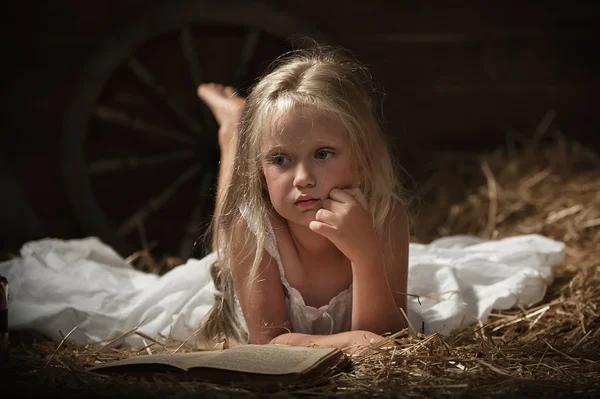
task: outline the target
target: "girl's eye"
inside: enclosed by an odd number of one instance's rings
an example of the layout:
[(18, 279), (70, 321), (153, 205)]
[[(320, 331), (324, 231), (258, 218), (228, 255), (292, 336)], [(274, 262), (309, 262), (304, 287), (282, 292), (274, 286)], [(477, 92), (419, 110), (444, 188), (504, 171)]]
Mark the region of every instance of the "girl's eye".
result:
[(332, 154), (330, 151), (324, 150), (319, 150), (316, 154), (316, 158), (322, 160), (328, 159)]
[(282, 165), (286, 164), (289, 160), (286, 156), (280, 154), (273, 156), (273, 157), (271, 162), (276, 165)]

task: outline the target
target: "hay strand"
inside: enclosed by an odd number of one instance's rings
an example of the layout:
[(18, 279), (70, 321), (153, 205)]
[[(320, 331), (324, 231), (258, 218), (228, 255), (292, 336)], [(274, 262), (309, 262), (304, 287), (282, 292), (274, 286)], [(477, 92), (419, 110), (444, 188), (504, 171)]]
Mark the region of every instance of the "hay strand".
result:
[[(500, 150), (485, 154), (437, 154), (433, 165), (451, 165), (457, 172), (444, 178), (436, 170), (426, 179), (430, 208), (423, 206), (414, 223), (418, 228), (412, 241), (425, 242), (450, 234), (469, 234), (484, 238), (500, 238), (524, 234), (539, 234), (565, 242), (567, 255), (564, 263), (555, 269), (541, 303), (500, 312), (496, 311), (478, 325), (464, 326), (447, 337), (436, 334), (426, 336), (417, 332), (403, 312), (408, 328), (369, 345), (362, 355), (352, 355), (353, 369), (340, 373), (317, 386), (291, 385), (274, 388), (277, 396), (395, 395), (401, 391), (405, 396), (424, 397), (451, 396), (473, 390), (472, 395), (505, 397), (528, 388), (540, 392), (569, 394), (600, 389), (600, 277), (600, 258), (597, 250), (600, 236), (600, 157), (589, 149), (559, 137), (556, 142), (544, 143), (552, 128), (554, 113), (548, 112), (537, 128), (534, 141), (524, 144), (524, 149)], [(31, 365), (41, 356), (50, 356), (73, 370), (116, 359), (148, 353), (157, 354), (193, 350), (181, 342), (149, 336), (134, 329), (108, 341), (99, 351), (95, 345), (73, 345), (65, 336), (58, 345), (38, 338), (24, 345), (22, 357)], [(135, 384), (135, 389), (161, 396), (173, 396), (185, 393), (208, 396), (247, 396), (266, 393), (256, 386), (219, 386), (202, 382), (183, 382), (163, 379), (148, 385)], [(136, 334), (147, 342), (142, 350), (122, 347), (118, 349), (109, 347), (129, 334)], [(131, 387), (131, 381), (111, 379), (111, 390), (125, 392)], [(107, 380), (77, 373), (90, 386), (98, 386)], [(75, 384), (82, 384), (61, 365), (61, 376)], [(38, 369), (52, 374), (53, 382), (59, 367), (43, 368), (43, 362)], [(437, 299), (442, 300), (453, 293), (446, 293)]]

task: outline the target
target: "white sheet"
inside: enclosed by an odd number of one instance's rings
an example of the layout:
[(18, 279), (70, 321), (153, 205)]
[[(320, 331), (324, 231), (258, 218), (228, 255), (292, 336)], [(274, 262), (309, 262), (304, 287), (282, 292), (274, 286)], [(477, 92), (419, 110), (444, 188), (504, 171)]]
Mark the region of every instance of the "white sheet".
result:
[[(0, 264), (0, 274), (9, 280), (9, 330), (33, 329), (56, 340), (60, 340), (59, 329), (65, 334), (78, 325), (70, 338), (80, 344), (102, 341), (114, 337), (139, 326), (138, 331), (155, 337), (159, 334), (184, 340), (190, 337), (203, 315), (210, 309), (216, 292), (209, 273), (209, 266), (216, 257), (212, 253), (202, 260), (193, 259), (161, 276), (137, 271), (129, 265), (113, 250), (94, 237), (70, 240), (46, 239), (26, 243), (21, 249), (21, 256)], [(420, 296), (420, 305), (415, 297), (409, 297), (408, 306), (409, 320), (418, 331), (425, 322), (425, 333), (437, 331), (445, 335), (458, 326), (479, 320), (486, 322), (492, 309), (508, 309), (518, 305), (529, 306), (540, 301), (552, 280), (554, 267), (564, 261), (565, 244), (537, 235), (524, 235), (496, 241), (486, 241), (466, 236), (452, 236), (426, 244), (410, 244), (409, 275), (409, 293)], [(124, 340), (126, 345), (143, 346), (140, 336), (133, 335)]]

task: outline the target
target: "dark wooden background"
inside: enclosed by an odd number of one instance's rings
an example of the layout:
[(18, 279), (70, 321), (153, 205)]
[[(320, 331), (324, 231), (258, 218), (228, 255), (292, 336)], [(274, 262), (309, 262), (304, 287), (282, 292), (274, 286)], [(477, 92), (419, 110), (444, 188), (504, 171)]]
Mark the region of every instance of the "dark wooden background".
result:
[[(369, 66), (387, 93), (384, 108), (386, 123), (402, 165), (417, 177), (420, 162), (425, 152), (441, 150), (473, 151), (493, 148), (505, 142), (507, 132), (515, 130), (529, 136), (548, 110), (554, 110), (562, 134), (594, 147), (599, 148), (598, 75), (597, 24), (600, 14), (593, 2), (485, 1), (357, 1), (273, 0), (266, 3), (285, 10), (321, 30), (329, 39), (330, 44), (346, 46)], [(76, 75), (84, 61), (110, 29), (155, 3), (141, 0), (106, 0), (89, 2), (71, 1), (25, 2), (6, 9), (3, 18), (4, 58), (3, 91), (5, 115), (1, 141), (0, 183), (4, 191), (0, 205), (1, 239), (4, 248), (17, 248), (25, 240), (49, 236), (74, 237), (85, 235), (71, 213), (61, 187), (58, 169), (58, 145), (64, 108)]]

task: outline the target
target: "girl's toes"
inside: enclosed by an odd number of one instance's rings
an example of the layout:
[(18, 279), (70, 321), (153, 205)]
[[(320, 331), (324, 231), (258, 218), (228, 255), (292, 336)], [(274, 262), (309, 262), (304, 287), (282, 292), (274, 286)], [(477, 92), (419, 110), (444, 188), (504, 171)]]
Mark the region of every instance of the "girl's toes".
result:
[(200, 97), (202, 97), (206, 90), (208, 90), (210, 84), (200, 84), (197, 88), (197, 95)]
[(235, 91), (233, 87), (229, 86), (225, 86), (223, 90), (224, 94), (229, 97), (232, 97), (235, 93)]

